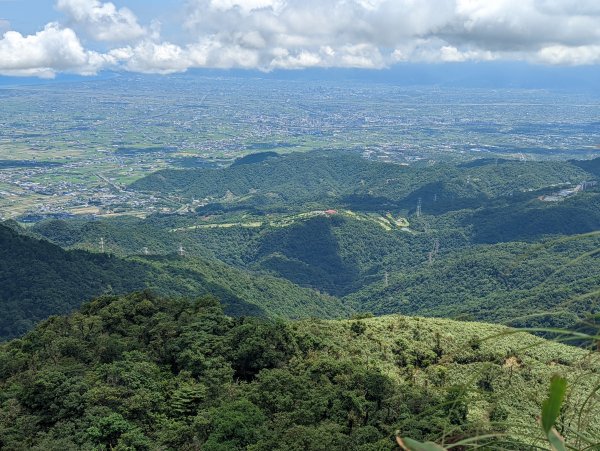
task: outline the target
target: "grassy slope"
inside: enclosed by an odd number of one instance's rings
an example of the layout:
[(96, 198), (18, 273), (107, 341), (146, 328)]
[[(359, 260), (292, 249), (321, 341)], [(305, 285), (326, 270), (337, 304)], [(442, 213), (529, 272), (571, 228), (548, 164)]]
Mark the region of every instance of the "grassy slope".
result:
[[(306, 333), (318, 336), (326, 345), (311, 357), (316, 360), (325, 355), (369, 363), (390, 376), (404, 383), (413, 382), (423, 386), (440, 384), (439, 376), (444, 373), (443, 386), (458, 385), (467, 395), (469, 402), (469, 419), (479, 423), (482, 431), (499, 428), (489, 423), (495, 412), (502, 412), (507, 417), (501, 423), (506, 425), (508, 433), (527, 443), (534, 443), (540, 436), (535, 418), (539, 415), (541, 404), (546, 395), (546, 388), (552, 375), (559, 374), (568, 378), (570, 387), (564, 419), (572, 422), (571, 426), (595, 435), (600, 434), (600, 405), (596, 399), (589, 406), (589, 410), (578, 420), (578, 407), (597, 382), (600, 365), (600, 354), (541, 339), (524, 332), (517, 332), (506, 327), (474, 322), (462, 322), (445, 319), (412, 317), (394, 315), (360, 320), (367, 328), (360, 336), (350, 330), (354, 320), (310, 322), (304, 320), (293, 325), (300, 334)], [(399, 348), (407, 353), (434, 354), (439, 347), (444, 351), (438, 363), (422, 368), (398, 366)]]

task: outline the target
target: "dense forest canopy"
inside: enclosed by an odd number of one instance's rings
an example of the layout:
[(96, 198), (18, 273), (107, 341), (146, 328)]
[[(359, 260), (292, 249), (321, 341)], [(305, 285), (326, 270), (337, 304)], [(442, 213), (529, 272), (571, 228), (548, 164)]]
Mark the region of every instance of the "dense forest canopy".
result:
[(234, 450), (344, 450), (379, 451), (396, 449), (394, 438), (395, 430), (419, 440), (444, 440), (449, 443), (474, 434), (503, 433), (489, 442), (490, 449), (529, 449), (544, 442), (535, 420), (552, 374), (564, 374), (573, 385), (568, 401), (563, 407), (560, 423), (579, 430), (583, 435), (564, 433), (568, 443), (576, 444), (589, 435), (600, 433), (598, 402), (588, 403), (584, 417), (578, 411), (593, 385), (598, 356), (521, 333), (504, 335), (508, 329), (481, 324), (396, 316), (340, 321), (309, 320), (288, 322), (226, 317), (217, 299), (205, 296), (194, 301), (167, 300), (143, 293), (123, 297), (105, 296), (87, 304), (70, 316), (49, 318), (23, 337), (0, 346), (0, 449)]

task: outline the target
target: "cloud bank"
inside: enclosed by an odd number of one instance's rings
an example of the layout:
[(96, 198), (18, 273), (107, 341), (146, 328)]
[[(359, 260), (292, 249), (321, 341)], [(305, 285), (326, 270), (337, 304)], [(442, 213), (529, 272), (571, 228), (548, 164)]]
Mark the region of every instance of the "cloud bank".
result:
[(58, 10), (64, 12), (69, 18), (69, 22), (89, 36), (98, 41), (127, 41), (139, 38), (145, 35), (146, 31), (139, 25), (136, 17), (132, 11), (126, 8), (122, 8), (118, 9), (113, 3), (102, 3), (97, 0), (58, 0), (56, 6)]
[(161, 39), (158, 19), (149, 25), (141, 25), (133, 11), (126, 7), (96, 0), (57, 0), (56, 8), (64, 15), (64, 21), (51, 23), (34, 35), (24, 36), (16, 31), (6, 32), (0, 40), (0, 74), (52, 76), (56, 71), (89, 74), (106, 68), (147, 73), (174, 73), (197, 67), (224, 68), (248, 68), (264, 70), (322, 67), (383, 68), (402, 62), (452, 62), (506, 60), (555, 65), (600, 65), (600, 3), (596, 0), (399, 0), (186, 0), (178, 4), (183, 19), (176, 25), (184, 31), (182, 42), (169, 42)]
[(24, 36), (14, 30), (6, 32), (0, 42), (0, 73), (5, 75), (26, 76), (37, 76), (43, 78), (52, 78), (57, 71), (78, 73), (84, 75), (91, 75), (96, 73), (102, 68), (115, 63), (114, 59), (107, 55), (85, 50), (74, 31), (70, 29), (64, 29), (55, 23), (50, 23), (42, 30), (33, 35)]

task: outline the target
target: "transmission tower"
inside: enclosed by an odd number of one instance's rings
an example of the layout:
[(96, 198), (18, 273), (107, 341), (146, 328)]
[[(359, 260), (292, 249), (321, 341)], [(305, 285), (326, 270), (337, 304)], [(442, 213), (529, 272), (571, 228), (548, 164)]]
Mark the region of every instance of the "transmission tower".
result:
[(178, 253), (181, 257), (185, 256), (185, 250), (182, 244), (180, 244), (178, 249)]
[(104, 253), (105, 251), (105, 241), (103, 237), (100, 240), (100, 247), (101, 253)]
[(143, 247), (143, 250), (142, 248), (144, 255), (149, 255), (149, 251), (148, 247)]
[(386, 289), (389, 285), (389, 280), (388, 273), (387, 270), (384, 274), (384, 286)]
[(420, 196), (418, 199), (416, 212), (416, 216), (419, 217), (421, 216), (422, 210), (422, 199)]
[(429, 265), (431, 265), (435, 260), (439, 251), (440, 245), (440, 243), (438, 239), (436, 239), (433, 246), (432, 250), (428, 253), (428, 257)]

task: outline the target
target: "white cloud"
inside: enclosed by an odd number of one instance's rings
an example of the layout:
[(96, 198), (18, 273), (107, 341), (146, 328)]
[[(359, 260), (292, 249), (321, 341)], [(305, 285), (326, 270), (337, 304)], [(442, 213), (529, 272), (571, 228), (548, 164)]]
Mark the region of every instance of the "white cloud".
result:
[(245, 13), (249, 13), (256, 10), (267, 8), (277, 11), (286, 3), (282, 0), (212, 0), (210, 3), (210, 7), (216, 10), (225, 11), (233, 9), (237, 9)]
[[(55, 48), (39, 50), (38, 61), (48, 51), (47, 62), (32, 64), (33, 69), (9, 69), (58, 71), (66, 70), (90, 73), (103, 67), (113, 67), (136, 72), (170, 73), (184, 71), (191, 67), (279, 69), (295, 69), (313, 67), (346, 67), (381, 68), (400, 62), (458, 62), (503, 59), (562, 65), (600, 64), (600, 0), (421, 0), (183, 0), (183, 33), (175, 43), (161, 40), (158, 20), (148, 27), (140, 25), (134, 13), (126, 8), (98, 0), (57, 0), (57, 6), (69, 19), (61, 28), (55, 24), (33, 36), (10, 35), (10, 42), (21, 39), (30, 47), (48, 45), (51, 34), (59, 34), (63, 40), (77, 44), (62, 49), (68, 58)], [(79, 31), (96, 41), (100, 41), (106, 50), (104, 54), (86, 51), (72, 30)], [(12, 59), (27, 59), (19, 54)], [(8, 64), (0, 60), (0, 68)]]
[(97, 0), (58, 0), (57, 4), (57, 8), (68, 16), (72, 25), (83, 31), (97, 41), (129, 41), (143, 36), (147, 33), (145, 29), (139, 25), (137, 18), (133, 12), (127, 8), (122, 8), (118, 9), (113, 3), (109, 2), (103, 3)]
[[(188, 0), (186, 28), (198, 39), (211, 41), (220, 48), (236, 47), (256, 50), (259, 68), (291, 68), (321, 66), (383, 67), (399, 61), (454, 62), (508, 58), (553, 64), (595, 64), (598, 56), (596, 46), (600, 44), (600, 3), (595, 0), (572, 1), (566, 0), (277, 0)], [(244, 40), (244, 36), (260, 36), (256, 41)], [(322, 48), (330, 48), (331, 54), (323, 55)], [(560, 58), (555, 46), (560, 46)]]
[(122, 61), (126, 69), (133, 72), (166, 74), (185, 71), (194, 64), (189, 59), (189, 53), (177, 45), (166, 43), (157, 44), (149, 41), (145, 41), (133, 47), (122, 48), (111, 51), (110, 53), (117, 61)]
[(600, 64), (600, 45), (594, 45), (574, 47), (568, 47), (560, 45), (555, 45), (542, 48), (536, 55), (539, 62), (555, 65), (575, 65), (596, 64)]
[(52, 77), (59, 71), (70, 72), (85, 75), (94, 74), (102, 67), (113, 62), (111, 57), (84, 49), (81, 43), (73, 30), (62, 28), (57, 23), (50, 23), (42, 30), (33, 35), (24, 36), (17, 31), (7, 31), (0, 41), (0, 75), (19, 75), (38, 76), (47, 78)]
[(488, 50), (499, 51), (525, 51), (539, 48), (548, 45), (559, 44), (567, 46), (578, 46), (600, 41), (600, 29), (598, 17), (591, 10), (587, 14), (573, 2), (566, 0), (561, 1), (537, 0), (457, 0), (456, 14), (446, 31), (450, 40), (460, 44), (468, 43)]

